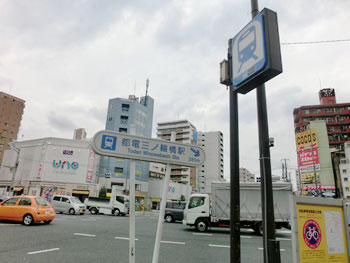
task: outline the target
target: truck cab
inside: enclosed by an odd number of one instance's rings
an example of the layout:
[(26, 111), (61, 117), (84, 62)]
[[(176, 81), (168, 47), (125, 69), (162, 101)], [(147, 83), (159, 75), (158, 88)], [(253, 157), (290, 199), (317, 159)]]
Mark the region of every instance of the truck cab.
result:
[(209, 226), (210, 222), (210, 202), (209, 195), (207, 194), (192, 194), (186, 206), (184, 213), (184, 217), (183, 224), (189, 226), (195, 226), (198, 231), (202, 232), (206, 231)]

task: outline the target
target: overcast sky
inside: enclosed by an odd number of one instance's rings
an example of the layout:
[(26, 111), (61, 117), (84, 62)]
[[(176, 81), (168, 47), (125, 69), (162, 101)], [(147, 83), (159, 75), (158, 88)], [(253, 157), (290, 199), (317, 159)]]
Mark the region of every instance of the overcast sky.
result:
[[(177, 1), (155, 0), (122, 1), (108, 0), (93, 1), (89, 0), (30, 1), (0, 0), (0, 90), (26, 100), (26, 104), (19, 134), (21, 140), (49, 137), (72, 138), (74, 128), (85, 127), (89, 137), (105, 127), (108, 99), (118, 97), (127, 98), (129, 94), (144, 95), (146, 78), (150, 79), (149, 95), (153, 97), (155, 102), (153, 130), (158, 122), (186, 119), (193, 123), (200, 131), (222, 131), (224, 135), (225, 165), (225, 177), (229, 179), (229, 94), (225, 87), (219, 83), (219, 62), (227, 56), (227, 42), (251, 20), (250, 0), (181, 0)], [(350, 59), (350, 42), (304, 45), (281, 45), (283, 73), (266, 83), (266, 88), (270, 137), (275, 137), (275, 145), (271, 150), (273, 174), (281, 175), (281, 158), (288, 158), (290, 168), (296, 168), (296, 151), (294, 138), (293, 109), (302, 105), (319, 104), (318, 94), (319, 88), (335, 88), (338, 103), (350, 101), (349, 77)], [(309, 1), (301, 0), (285, 1), (259, 0), (260, 9), (267, 7), (277, 12), (281, 43), (325, 40), (350, 39), (350, 0), (330, 0)], [(259, 174), (256, 93), (254, 89), (249, 94), (239, 96), (240, 142), (240, 166), (248, 169), (255, 174)]]

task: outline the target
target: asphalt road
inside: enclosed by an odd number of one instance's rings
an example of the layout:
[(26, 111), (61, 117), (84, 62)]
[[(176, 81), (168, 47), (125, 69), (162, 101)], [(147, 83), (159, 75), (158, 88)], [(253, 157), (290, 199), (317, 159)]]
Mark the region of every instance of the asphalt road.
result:
[[(118, 217), (103, 215), (94, 215), (72, 216), (59, 214), (50, 225), (36, 225), (27, 227), (17, 223), (0, 221), (0, 262), (31, 262), (35, 263), (46, 262), (71, 262), (75, 263), (82, 262), (109, 262), (128, 263), (128, 257), (129, 217)], [(225, 229), (213, 229), (207, 233), (199, 233), (190, 228), (186, 228), (180, 223), (165, 223), (160, 251), (159, 262), (176, 263), (229, 262), (229, 231)], [(154, 244), (158, 215), (150, 212), (143, 215), (139, 213), (136, 217), (136, 263), (148, 263), (152, 262)], [(255, 235), (251, 232), (242, 229), (241, 244), (242, 262), (263, 263), (262, 250), (262, 238)], [(291, 249), (291, 238), (289, 230), (278, 231), (277, 237), (280, 241), (282, 263), (292, 262)]]

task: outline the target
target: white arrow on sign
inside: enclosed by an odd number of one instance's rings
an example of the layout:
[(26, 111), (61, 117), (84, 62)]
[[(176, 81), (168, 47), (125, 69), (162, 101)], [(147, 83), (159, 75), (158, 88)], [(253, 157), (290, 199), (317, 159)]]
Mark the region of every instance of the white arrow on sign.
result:
[(92, 141), (92, 148), (97, 154), (122, 158), (169, 164), (174, 164), (192, 167), (201, 165), (205, 159), (205, 154), (202, 148), (193, 145), (176, 143), (158, 139), (154, 139), (138, 136), (129, 135), (124, 133), (116, 133), (118, 132), (103, 130), (105, 131), (100, 131), (95, 134)]

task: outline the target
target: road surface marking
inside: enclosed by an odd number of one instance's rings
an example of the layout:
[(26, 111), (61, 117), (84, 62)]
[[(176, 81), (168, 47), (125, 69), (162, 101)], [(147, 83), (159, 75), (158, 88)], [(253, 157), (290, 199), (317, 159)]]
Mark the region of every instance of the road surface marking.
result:
[(78, 233), (74, 233), (74, 235), (81, 236), (94, 237), (97, 235), (91, 234)]
[[(286, 249), (280, 249), (281, 253), (282, 252), (286, 251)], [(258, 250), (265, 250), (263, 248), (259, 247)]]
[(214, 234), (206, 233), (193, 233), (193, 235), (202, 236), (211, 236)]
[(184, 245), (187, 243), (183, 242), (171, 241), (159, 241), (162, 243), (175, 244), (179, 244)]
[(209, 247), (217, 247), (226, 248), (230, 248), (230, 245), (221, 245), (209, 244)]
[(247, 236), (242, 235), (239, 237), (243, 238), (250, 239), (253, 237), (251, 236)]
[(41, 251), (28, 252), (27, 254), (29, 255), (43, 253), (47, 252), (56, 251), (60, 249), (58, 248), (51, 248), (53, 249), (39, 250)]
[[(128, 240), (131, 238), (125, 237), (115, 237), (115, 239), (124, 240)], [(135, 241), (139, 239), (135, 238)]]

